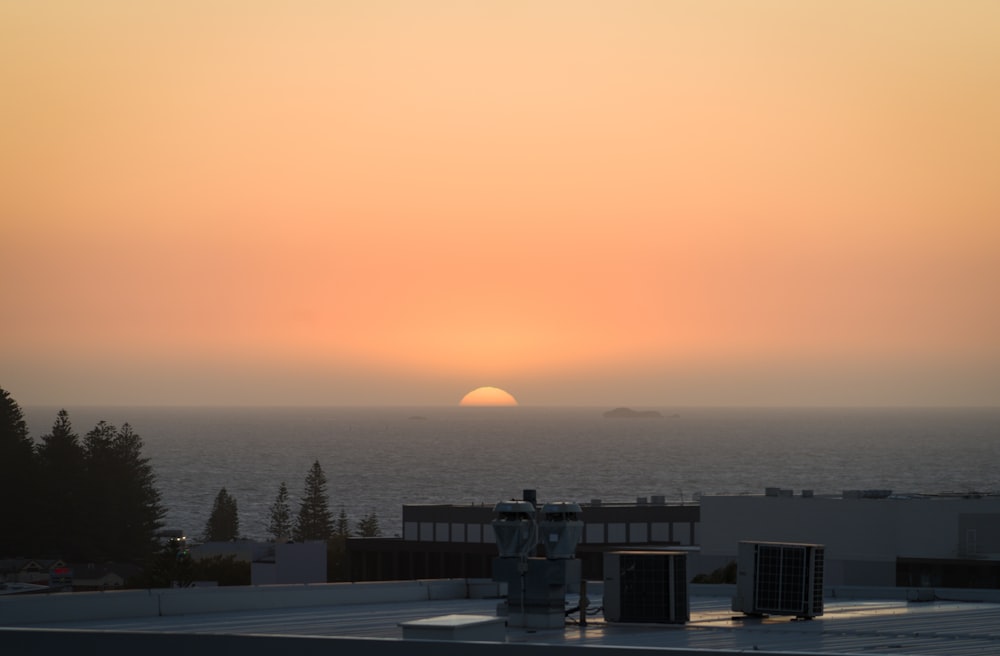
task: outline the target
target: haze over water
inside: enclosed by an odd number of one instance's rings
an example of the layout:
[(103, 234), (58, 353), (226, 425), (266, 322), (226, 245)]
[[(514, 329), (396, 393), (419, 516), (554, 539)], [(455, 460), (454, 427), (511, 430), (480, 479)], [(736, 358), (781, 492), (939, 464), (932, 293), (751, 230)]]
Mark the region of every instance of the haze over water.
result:
[[(690, 502), (700, 494), (758, 494), (770, 486), (835, 494), (845, 489), (889, 488), (899, 493), (1000, 492), (1000, 408), (840, 409), (660, 408), (660, 419), (605, 419), (601, 413), (608, 408), (471, 408), (437, 407), (294, 408), (67, 407), (80, 438), (102, 419), (118, 425), (127, 422), (143, 437), (168, 512), (165, 526), (184, 529), (190, 537), (201, 535), (217, 491), (224, 486), (237, 499), (242, 534), (263, 539), (268, 510), (282, 481), (287, 482), (295, 507), (309, 466), (318, 459), (328, 478), (331, 507), (336, 514), (342, 504), (353, 522), (375, 510), (386, 537), (401, 533), (401, 506), (405, 503), (492, 504), (537, 488), (540, 501), (633, 501), (640, 496), (663, 495), (670, 501)], [(28, 406), (24, 411), (35, 441), (49, 431), (59, 407)]]

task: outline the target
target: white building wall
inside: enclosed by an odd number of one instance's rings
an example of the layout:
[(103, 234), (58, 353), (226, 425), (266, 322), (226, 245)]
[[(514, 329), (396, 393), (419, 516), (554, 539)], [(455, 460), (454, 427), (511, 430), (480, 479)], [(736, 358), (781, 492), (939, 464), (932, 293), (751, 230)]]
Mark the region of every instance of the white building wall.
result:
[(308, 541), (310, 542), (281, 544), (276, 544), (275, 563), (277, 567), (276, 583), (316, 583), (327, 582), (327, 546), (325, 541)]
[(274, 562), (255, 562), (251, 564), (251, 585), (293, 584), (306, 583), (324, 583), (327, 579), (326, 543), (322, 541), (311, 541), (299, 543), (279, 543), (274, 545)]
[(827, 583), (831, 585), (850, 584), (891, 585), (895, 584), (895, 562), (897, 557), (940, 558), (962, 558), (965, 529), (960, 531), (959, 518), (972, 513), (982, 516), (984, 526), (992, 524), (991, 515), (1000, 512), (1000, 497), (989, 497), (977, 499), (947, 498), (880, 499), (785, 496), (702, 496), (700, 531), (702, 554), (716, 562), (736, 558), (738, 541), (744, 540), (805, 542), (822, 544), (826, 546)]

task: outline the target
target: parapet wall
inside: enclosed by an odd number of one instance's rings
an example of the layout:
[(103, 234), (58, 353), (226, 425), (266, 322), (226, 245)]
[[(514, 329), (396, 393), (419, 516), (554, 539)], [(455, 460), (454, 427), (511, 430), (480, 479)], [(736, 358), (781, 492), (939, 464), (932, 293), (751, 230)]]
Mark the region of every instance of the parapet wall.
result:
[[(222, 654), (239, 654), (243, 656), (272, 656), (276, 654), (293, 653), (297, 656), (460, 656), (472, 653), (482, 656), (551, 656), (555, 651), (561, 656), (590, 656), (595, 653), (595, 646), (582, 644), (567, 644), (563, 645), (496, 642), (471, 642), (311, 636), (238, 635), (120, 632), (18, 628), (0, 628), (0, 641), (6, 654), (141, 654), (145, 656), (218, 656)], [(649, 647), (624, 647), (601, 644), (598, 652), (605, 656), (648, 656), (652, 653), (663, 653)], [(669, 656), (733, 656), (732, 650), (670, 649)], [(774, 652), (761, 650), (752, 652), (760, 656), (797, 656), (792, 652)]]
[(0, 597), (0, 626), (27, 626), (43, 623), (179, 615), (203, 613), (335, 605), (404, 602), (477, 597), (500, 596), (499, 585), (491, 582), (460, 579), (414, 581), (219, 587), (112, 591), (106, 592), (60, 593)]

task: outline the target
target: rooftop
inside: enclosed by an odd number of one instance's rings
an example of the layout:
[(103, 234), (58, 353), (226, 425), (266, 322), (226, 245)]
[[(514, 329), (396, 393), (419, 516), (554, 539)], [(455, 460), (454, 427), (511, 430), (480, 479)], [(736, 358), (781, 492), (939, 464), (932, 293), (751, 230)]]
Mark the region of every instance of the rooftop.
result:
[[(931, 601), (908, 601), (904, 598), (867, 599), (827, 597), (824, 615), (809, 621), (784, 617), (762, 618), (745, 617), (730, 610), (731, 599), (726, 586), (692, 586), (690, 621), (686, 625), (606, 623), (600, 611), (600, 594), (592, 594), (587, 626), (580, 626), (576, 614), (568, 616), (566, 630), (507, 629), (508, 653), (516, 653), (516, 644), (535, 644), (615, 648), (611, 652), (630, 653), (635, 649), (696, 650), (707, 655), (749, 651), (789, 654), (891, 654), (956, 656), (1000, 653), (1000, 600), (978, 601), (948, 600), (942, 590)], [(190, 612), (127, 618), (90, 618), (44, 621), (43, 617), (17, 624), (35, 629), (69, 629), (118, 632), (335, 637), (402, 640), (401, 622), (448, 615), (496, 615), (498, 598), (442, 598), (444, 587), (435, 589), (431, 581), (377, 584), (328, 584), (354, 587), (356, 600), (299, 607), (294, 605), (209, 612), (202, 611), (240, 594), (259, 599), (243, 605), (261, 606), (262, 588), (316, 589), (328, 586), (261, 586), (240, 591), (226, 588), (164, 591), (174, 596), (188, 594), (195, 600)], [(417, 582), (427, 586), (422, 600), (408, 593), (395, 595), (392, 587), (411, 589)], [(33, 598), (7, 599), (0, 609), (0, 617), (13, 608), (5, 602), (35, 603)], [(96, 600), (122, 593), (95, 593)], [(571, 595), (566, 602), (573, 608), (579, 598)], [(362, 603), (374, 590), (378, 600)], [(986, 598), (993, 599), (995, 591), (987, 591)], [(164, 609), (168, 599), (157, 602)]]

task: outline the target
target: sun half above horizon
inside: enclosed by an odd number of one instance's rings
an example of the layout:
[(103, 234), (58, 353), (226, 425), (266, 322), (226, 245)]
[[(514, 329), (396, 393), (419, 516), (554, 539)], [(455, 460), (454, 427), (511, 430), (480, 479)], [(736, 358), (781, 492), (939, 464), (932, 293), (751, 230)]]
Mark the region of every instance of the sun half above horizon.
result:
[(503, 389), (491, 386), (483, 386), (475, 389), (469, 392), (461, 399), (460, 406), (473, 407), (496, 406), (517, 406), (518, 403), (515, 397)]

